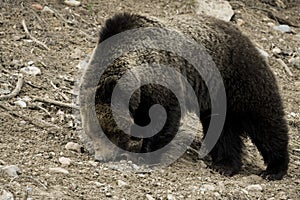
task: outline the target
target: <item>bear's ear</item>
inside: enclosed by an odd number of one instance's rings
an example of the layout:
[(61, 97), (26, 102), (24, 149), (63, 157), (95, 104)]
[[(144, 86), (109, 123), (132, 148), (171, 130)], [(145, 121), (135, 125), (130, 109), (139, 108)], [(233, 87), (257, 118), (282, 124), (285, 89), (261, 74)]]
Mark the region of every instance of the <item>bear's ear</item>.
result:
[(112, 36), (127, 30), (134, 28), (134, 25), (137, 18), (137, 16), (133, 14), (125, 13), (120, 13), (107, 20), (106, 20), (105, 24), (101, 30), (100, 33), (100, 38), (99, 43)]
[(100, 81), (97, 87), (96, 94), (96, 102), (99, 103), (110, 103), (111, 101), (111, 96), (115, 86), (116, 86), (117, 82), (117, 80), (113, 77), (107, 77), (107, 78), (100, 80)]
[(113, 90), (117, 83), (117, 81), (115, 77), (109, 77), (105, 79), (104, 84), (104, 88), (103, 88), (106, 93), (110, 93), (111, 94)]
[(125, 31), (137, 28), (153, 26), (153, 25), (157, 24), (157, 21), (153, 19), (150, 19), (145, 16), (144, 16), (137, 14), (128, 13), (124, 12), (126, 13), (120, 13), (115, 15), (106, 21), (103, 27), (101, 28), (99, 38), (99, 43), (103, 42), (103, 41), (112, 36)]

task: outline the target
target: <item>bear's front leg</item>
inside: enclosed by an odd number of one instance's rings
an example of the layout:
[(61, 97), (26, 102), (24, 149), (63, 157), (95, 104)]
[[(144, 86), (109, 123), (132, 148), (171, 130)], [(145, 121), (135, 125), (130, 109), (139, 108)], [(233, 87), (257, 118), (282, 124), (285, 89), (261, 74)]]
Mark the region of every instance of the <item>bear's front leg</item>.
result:
[[(243, 131), (238, 120), (233, 119), (235, 117), (227, 116), (222, 132), (217, 142), (213, 148), (210, 153), (209, 153), (212, 159), (212, 168), (216, 171), (223, 175), (232, 176), (238, 173), (242, 165), (242, 160), (241, 162), (243, 143), (241, 137)], [(206, 118), (201, 120), (203, 125), (204, 137), (206, 134), (209, 126), (210, 118)]]

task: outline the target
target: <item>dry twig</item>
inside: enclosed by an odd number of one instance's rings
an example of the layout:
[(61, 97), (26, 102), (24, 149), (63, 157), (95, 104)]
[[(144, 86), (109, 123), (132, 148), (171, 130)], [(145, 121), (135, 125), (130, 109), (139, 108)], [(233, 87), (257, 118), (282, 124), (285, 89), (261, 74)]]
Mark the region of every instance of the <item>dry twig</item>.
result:
[(21, 90), (22, 87), (24, 83), (24, 78), (22, 74), (19, 74), (17, 83), (15, 88), (11, 93), (6, 95), (0, 96), (0, 101), (6, 99), (12, 98), (18, 95)]
[(21, 118), (26, 121), (27, 121), (32, 124), (38, 127), (43, 129), (46, 128), (55, 127), (53, 128), (61, 129), (61, 128), (55, 125), (39, 119), (33, 118), (28, 117), (19, 113), (20, 112), (16, 112), (5, 106), (1, 104), (0, 103), (0, 107), (7, 111), (11, 116), (15, 116)]
[(62, 92), (60, 88), (56, 87), (54, 83), (51, 81), (50, 82), (51, 86), (56, 90), (57, 90), (57, 93), (61, 95), (66, 101), (69, 101), (69, 98)]
[(283, 60), (279, 59), (276, 60), (280, 63), (279, 64), (283, 66), (285, 70), (288, 74), (289, 76), (293, 76), (293, 74), (290, 69), (284, 62)]
[(51, 50), (47, 47), (47, 45), (42, 42), (38, 40), (30, 34), (28, 30), (24, 19), (22, 21), (22, 25), (24, 29), (24, 30), (30, 39), (33, 40), (33, 41), (47, 50)]
[(35, 96), (33, 96), (34, 100), (42, 102), (51, 104), (59, 106), (64, 107), (75, 109), (77, 109), (78, 111), (79, 107), (74, 104), (66, 103), (50, 99), (37, 97)]

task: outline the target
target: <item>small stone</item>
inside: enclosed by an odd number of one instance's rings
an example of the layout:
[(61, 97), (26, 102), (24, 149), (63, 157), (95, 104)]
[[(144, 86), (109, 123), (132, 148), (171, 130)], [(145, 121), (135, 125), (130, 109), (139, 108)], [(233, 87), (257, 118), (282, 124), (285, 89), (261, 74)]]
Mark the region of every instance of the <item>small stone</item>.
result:
[(16, 165), (12, 165), (4, 167), (0, 170), (6, 173), (8, 175), (13, 177), (17, 177), (20, 173), (20, 170), (18, 166)]
[(146, 194), (146, 196), (147, 200), (155, 200), (150, 194)]
[(65, 0), (64, 3), (69, 6), (73, 6), (76, 7), (80, 5), (81, 3), (81, 2), (74, 0)]
[(205, 184), (200, 188), (204, 191), (214, 191), (215, 190), (215, 186), (210, 184)]
[(21, 107), (22, 108), (28, 107), (27, 106), (26, 102), (25, 102), (21, 99), (20, 99), (16, 101), (15, 100), (14, 104)]
[(293, 84), (295, 84), (296, 88), (300, 88), (300, 81), (297, 81)]
[(0, 89), (0, 95), (4, 94), (5, 95), (10, 93), (11, 91), (8, 89)]
[(76, 48), (72, 54), (69, 56), (74, 59), (78, 59), (81, 58), (82, 52), (79, 48)]
[(288, 50), (283, 50), (281, 54), (285, 56), (292, 56), (294, 52), (292, 49), (286, 49)]
[(277, 47), (276, 47), (272, 49), (272, 53), (277, 55), (281, 53), (282, 52), (281, 49), (280, 49)]
[(28, 66), (32, 66), (34, 63), (34, 61), (29, 61), (27, 64)]
[(106, 197), (112, 197), (112, 194), (108, 192), (108, 193), (105, 194)]
[(75, 151), (81, 153), (82, 151), (82, 146), (77, 143), (72, 142), (68, 142), (65, 147), (67, 150)]
[(245, 23), (245, 21), (241, 19), (237, 19), (237, 25), (240, 26), (244, 25)]
[(252, 174), (247, 177), (248, 180), (252, 180), (254, 182), (258, 182), (262, 180), (262, 177), (254, 174)]
[(94, 182), (97, 187), (104, 187), (106, 184), (105, 183), (101, 183), (96, 181)]
[(269, 56), (269, 54), (265, 51), (261, 49), (257, 48), (261, 55), (267, 60), (268, 60)]
[(53, 157), (56, 155), (55, 152), (49, 152), (49, 154), (52, 158)]
[(295, 57), (297, 58), (292, 58), (288, 60), (288, 62), (298, 69), (300, 69), (300, 57)]
[(242, 188), (241, 191), (247, 195), (248, 195), (249, 192), (246, 190)]
[(289, 33), (293, 32), (291, 28), (287, 25), (281, 25), (277, 26), (274, 26), (273, 29), (276, 30), (277, 30), (283, 33)]
[(221, 197), (220, 193), (219, 192), (215, 192), (213, 193), (215, 197)]
[(250, 185), (245, 188), (246, 190), (251, 191), (262, 191), (263, 189), (261, 185), (257, 184), (252, 184), (254, 185)]
[(269, 22), (266, 24), (270, 27), (274, 27), (276, 25), (272, 22)]
[(275, 0), (275, 4), (280, 8), (286, 8), (286, 5), (280, 0)]
[(41, 71), (38, 67), (34, 66), (26, 66), (28, 67), (24, 67), (20, 69), (20, 72), (24, 74), (33, 75), (33, 76), (40, 75), (41, 73)]
[(198, 14), (204, 14), (218, 18), (225, 21), (230, 21), (232, 17), (234, 14), (234, 12), (229, 2), (224, 0), (212, 0), (208, 1), (198, 0), (195, 2), (197, 3), (196, 12)]
[(175, 195), (170, 194), (167, 195), (167, 200), (175, 200), (177, 199), (173, 196)]
[(23, 99), (25, 102), (28, 102), (33, 101), (31, 100), (33, 99), (28, 96), (24, 96)]
[(14, 200), (14, 197), (12, 193), (8, 191), (4, 190), (2, 190), (0, 198), (0, 200)]
[(117, 185), (120, 187), (128, 187), (129, 185), (125, 182), (121, 180), (117, 180)]
[(71, 163), (71, 159), (69, 158), (64, 157), (60, 157), (59, 160), (60, 163), (64, 166), (69, 166)]
[(40, 12), (44, 12), (55, 13), (54, 11), (47, 6), (44, 6), (43, 10)]
[(59, 118), (59, 122), (62, 123), (65, 119), (65, 113), (63, 111), (59, 110), (58, 111), (56, 114), (60, 117), (57, 118)]
[(88, 164), (94, 167), (98, 167), (97, 166), (99, 162), (92, 161), (88, 161)]
[(91, 54), (87, 55), (84, 59), (84, 60), (81, 61), (76, 67), (80, 70), (81, 70), (85, 69), (88, 65), (89, 61), (91, 57)]
[(54, 173), (58, 173), (69, 174), (69, 171), (63, 168), (57, 167), (53, 167), (55, 168), (49, 168), (49, 171)]
[(41, 4), (35, 3), (31, 5), (32, 7), (33, 8), (38, 11), (40, 11), (44, 8), (43, 7)]

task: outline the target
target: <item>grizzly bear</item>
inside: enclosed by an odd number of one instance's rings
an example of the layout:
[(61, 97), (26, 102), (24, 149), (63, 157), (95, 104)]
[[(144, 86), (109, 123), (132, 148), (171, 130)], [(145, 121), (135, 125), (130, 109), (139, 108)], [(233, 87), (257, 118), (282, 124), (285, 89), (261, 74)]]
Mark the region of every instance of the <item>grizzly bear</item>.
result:
[[(140, 28), (155, 27), (175, 30), (191, 38), (198, 43), (205, 47), (206, 52), (211, 56), (222, 77), (226, 94), (226, 113), (224, 125), (220, 136), (216, 144), (210, 152), (213, 169), (225, 175), (231, 176), (237, 173), (241, 169), (242, 163), (243, 137), (248, 135), (261, 154), (267, 167), (260, 175), (271, 180), (282, 179), (287, 172), (289, 160), (288, 149), (288, 130), (284, 115), (282, 102), (276, 80), (270, 68), (251, 41), (232, 24), (212, 17), (201, 15), (185, 15), (163, 19), (158, 19), (137, 14), (122, 13), (114, 16), (106, 21), (100, 32), (99, 44), (122, 32)], [(115, 59), (111, 65), (106, 68), (98, 83), (98, 87), (95, 97), (95, 105), (110, 105), (112, 93), (118, 81), (126, 71), (144, 63), (159, 64), (165, 64), (173, 67), (184, 75), (194, 90), (199, 102), (200, 112), (199, 118), (203, 127), (204, 137), (207, 133), (212, 118), (218, 116), (218, 113), (212, 113), (211, 108), (212, 103), (205, 83), (200, 75), (187, 60), (174, 53), (157, 49), (138, 49)], [(167, 115), (167, 119), (163, 128), (159, 133), (143, 140), (139, 153), (152, 152), (162, 147), (170, 142), (178, 130), (182, 114), (175, 96), (168, 88), (155, 84), (149, 84), (141, 87), (133, 95), (130, 101), (129, 111), (134, 123), (145, 127), (150, 121), (148, 111), (152, 105), (159, 104), (165, 107)], [(101, 157), (105, 160), (110, 159), (108, 154)], [(101, 115), (102, 110), (98, 110), (97, 114)], [(91, 59), (97, 59), (97, 53)], [(109, 131), (108, 135), (115, 134)], [(111, 112), (106, 110), (102, 112)]]

